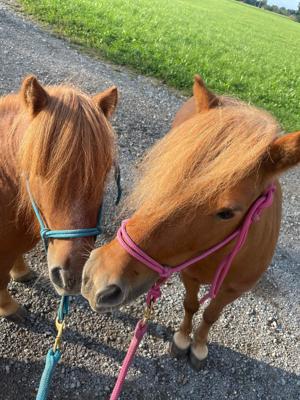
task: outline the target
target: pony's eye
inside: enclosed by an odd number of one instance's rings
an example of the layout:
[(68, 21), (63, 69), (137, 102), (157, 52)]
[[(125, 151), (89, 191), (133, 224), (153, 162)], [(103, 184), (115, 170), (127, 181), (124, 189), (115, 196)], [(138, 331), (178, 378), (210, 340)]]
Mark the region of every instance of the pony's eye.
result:
[(224, 219), (225, 220), (230, 219), (234, 217), (234, 213), (233, 210), (229, 209), (225, 209), (217, 213), (217, 215), (220, 219)]

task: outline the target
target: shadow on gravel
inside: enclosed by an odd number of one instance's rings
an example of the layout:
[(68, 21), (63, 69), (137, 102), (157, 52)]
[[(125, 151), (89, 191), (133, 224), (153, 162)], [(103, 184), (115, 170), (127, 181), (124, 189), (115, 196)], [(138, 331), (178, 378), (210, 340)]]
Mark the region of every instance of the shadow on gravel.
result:
[[(94, 336), (86, 332), (82, 332), (78, 326), (71, 326), (72, 322), (72, 309), (70, 316), (66, 323), (66, 328), (64, 332), (63, 339), (64, 346), (66, 347), (70, 344), (83, 347), (86, 350), (90, 350), (114, 360), (121, 364), (126, 354), (127, 350), (119, 349), (120, 343), (113, 341), (111, 345), (107, 343), (108, 337), (103, 342), (94, 330)], [(45, 355), (48, 348), (53, 344), (56, 334), (54, 319), (44, 311), (42, 316), (41, 311), (37, 312), (28, 311), (27, 318), (24, 323), (18, 324), (2, 319), (0, 321), (3, 327), (3, 331), (15, 332), (20, 336), (25, 332), (33, 332), (41, 337), (40, 347)], [(171, 339), (172, 335), (171, 329), (167, 328), (163, 325), (154, 323), (149, 323), (148, 335), (154, 340), (161, 339), (166, 343)], [(122, 321), (125, 326), (129, 325), (131, 329), (122, 332), (122, 337), (127, 337), (124, 342), (129, 344), (133, 334), (134, 329), (138, 319), (118, 311), (118, 319)], [(114, 325), (115, 314), (110, 316), (103, 316), (104, 319), (99, 326), (100, 328), (108, 321)], [(137, 354), (135, 358), (136, 362), (145, 359)], [(77, 312), (76, 307), (77, 304), (72, 304), (73, 312)], [(55, 315), (53, 310), (48, 309), (51, 314)], [(87, 314), (81, 310), (82, 314)], [(2, 400), (1, 393), (0, 394), (0, 400)]]
[[(149, 326), (148, 331), (148, 333), (157, 338), (163, 339), (164, 341), (166, 340), (170, 340), (173, 334), (174, 334), (174, 330), (162, 324), (155, 322), (150, 321), (148, 325)], [(115, 321), (116, 319), (120, 320), (127, 325), (128, 325), (132, 328), (132, 332), (134, 330), (137, 323), (139, 319), (119, 310), (117, 310), (119, 311), (112, 316), (112, 317)], [(142, 316), (142, 311), (141, 314)]]
[[(72, 367), (64, 365), (62, 361), (56, 368), (48, 400), (55, 400), (87, 399), (106, 399), (109, 392), (109, 388), (113, 386), (114, 378), (107, 376), (93, 373), (86, 368)], [(0, 371), (1, 383), (0, 400), (31, 400), (35, 399), (39, 383), (39, 380), (44, 367), (44, 362), (31, 361), (23, 362), (16, 360), (4, 359), (0, 357)]]
[[(223, 399), (255, 400), (260, 399), (269, 400), (297, 399), (299, 388), (297, 375), (252, 358), (226, 347), (213, 343), (209, 347), (209, 357), (203, 370), (196, 372), (191, 369), (186, 360), (175, 360), (168, 355), (166, 349), (164, 355), (150, 358), (151, 348), (159, 339), (166, 343), (171, 338), (172, 330), (156, 322), (149, 324), (150, 341), (144, 340), (142, 351), (135, 358), (132, 368), (135, 372), (135, 377), (127, 379), (121, 400), (163, 400), (167, 399), (198, 400), (220, 400), (220, 392)], [(71, 313), (64, 336), (65, 350), (65, 357), (56, 369), (53, 387), (48, 400), (107, 400), (116, 378), (107, 371), (107, 364), (111, 365), (108, 371), (113, 370), (115, 375), (125, 356), (124, 343), (129, 343), (137, 318), (127, 312), (119, 311), (111, 315), (97, 315), (91, 312), (86, 302), (80, 298), (72, 299)], [(9, 323), (9, 331), (16, 333), (20, 339), (27, 330), (42, 335), (39, 351), (33, 353), (25, 360), (21, 361), (14, 357), (0, 358), (0, 377), (1, 383), (0, 400), (27, 400), (34, 399), (44, 364), (44, 355), (53, 339), (55, 333), (52, 319), (55, 315), (55, 310), (60, 298), (43, 298), (36, 313), (30, 308), (30, 295), (28, 301), (30, 313), (27, 323), (21, 328)], [(97, 332), (83, 331), (74, 321), (79, 321), (90, 314), (93, 324), (99, 324), (99, 330), (103, 324), (113, 325), (116, 318), (131, 329), (122, 331), (122, 344), (98, 337)], [(45, 285), (49, 286), (45, 278), (41, 278), (37, 283), (29, 285), (34, 292), (34, 296), (42, 294)], [(79, 359), (72, 360), (72, 366), (68, 365), (68, 354), (74, 359), (72, 347), (76, 348), (82, 348)], [(104, 356), (105, 362), (97, 365), (98, 373), (93, 371), (98, 355)], [(262, 293), (270, 283), (268, 278), (260, 283)], [(275, 294), (277, 286), (271, 285), (270, 290)], [(72, 313), (77, 314), (77, 318), (72, 319)]]
[(243, 400), (289, 400), (299, 398), (299, 376), (250, 357), (217, 344), (212, 344), (209, 349), (210, 355), (204, 368), (200, 371), (193, 371), (186, 360), (175, 360), (166, 355), (159, 358), (136, 360), (133, 365), (142, 374), (139, 378), (128, 381), (124, 387), (122, 399), (142, 400), (151, 399), (159, 400), (174, 399), (204, 400), (235, 399)]
[[(67, 325), (64, 332), (63, 341), (66, 346), (70, 343), (77, 345), (82, 346), (87, 350), (91, 350), (113, 359), (120, 363), (122, 362), (126, 354), (126, 351), (118, 349), (118, 343), (110, 345), (100, 340), (102, 339), (90, 335), (85, 332), (81, 333), (76, 327), (71, 327), (67, 320)], [(29, 312), (28, 317), (25, 323), (19, 325), (2, 319), (2, 324), (8, 324), (8, 329), (15, 331), (16, 329), (21, 335), (24, 330), (36, 333), (44, 336), (47, 338), (40, 346), (45, 347), (47, 341), (54, 342), (56, 332), (53, 320), (45, 318), (38, 313)], [(161, 339), (165, 342), (168, 342), (172, 336), (172, 331), (161, 324), (150, 323), (148, 333), (152, 338)], [(125, 324), (130, 323), (132, 329), (121, 334), (127, 336), (128, 346), (133, 334), (135, 325), (138, 319), (125, 314), (120, 318)], [(138, 361), (143, 357), (136, 355), (135, 359)], [(114, 317), (111, 317), (113, 323)], [(72, 316), (70, 316), (70, 323), (71, 321)]]
[[(204, 368), (198, 372), (193, 371), (186, 360), (174, 360), (167, 354), (167, 343), (171, 338), (172, 330), (164, 325), (154, 322), (149, 324), (149, 332), (150, 340), (145, 339), (142, 348), (134, 360), (132, 370), (136, 373), (126, 381), (121, 400), (218, 400), (222, 399), (239, 400), (287, 400), (299, 398), (299, 377), (295, 374), (260, 361), (226, 347), (213, 343), (209, 347), (209, 357)], [(48, 400), (107, 400), (116, 378), (117, 371), (125, 356), (126, 343), (129, 344), (137, 318), (127, 310), (120, 310), (111, 315), (98, 315), (92, 312), (84, 299), (78, 298), (71, 300), (71, 313), (64, 336), (65, 356), (56, 369), (53, 387)], [(27, 400), (34, 399), (41, 374), (44, 367), (44, 355), (52, 342), (55, 334), (53, 320), (59, 300), (56, 296), (42, 298), (43, 290), (47, 287), (47, 293), (54, 292), (45, 276), (36, 281), (27, 285), (14, 284), (16, 297), (24, 290), (28, 293), (28, 302), (29, 318), (22, 328), (3, 321), (4, 332), (14, 333), (14, 338), (5, 337), (5, 341), (17, 338), (26, 345), (26, 331), (40, 334), (38, 348), (31, 352), (31, 356), (21, 362), (16, 355), (9, 359), (10, 349), (4, 358), (0, 358), (0, 400)], [(267, 295), (276, 298), (277, 287), (272, 278), (272, 274), (268, 273), (259, 284), (255, 291), (255, 295), (261, 297)], [(112, 337), (118, 338), (120, 331), (111, 329), (116, 319), (128, 328), (121, 332), (122, 342), (112, 341)], [(165, 353), (160, 357), (150, 355), (156, 344), (160, 342), (160, 349)], [(37, 296), (41, 299), (40, 304), (31, 307), (31, 292), (32, 298)], [(86, 319), (89, 323), (85, 331), (80, 323)], [(109, 334), (101, 335), (101, 328), (104, 324)], [(95, 326), (99, 327), (99, 333), (94, 330)], [(164, 342), (162, 350), (160, 341)]]
[[(210, 347), (210, 356), (203, 370), (196, 372), (191, 369), (185, 360), (173, 360), (167, 355), (150, 359), (138, 357), (134, 360), (133, 368), (139, 370), (140, 374), (138, 378), (127, 380), (121, 398), (133, 400), (153, 399), (157, 400), (174, 399), (206, 400), (220, 399), (220, 392), (222, 399), (238, 399), (255, 400), (260, 399), (269, 400), (296, 399), (299, 393), (297, 383), (299, 377), (295, 374), (271, 366), (264, 362), (253, 359), (227, 348), (213, 343)], [(85, 400), (103, 400), (107, 399), (115, 381), (115, 377), (93, 372), (86, 368), (66, 365), (61, 361), (56, 370), (49, 400), (57, 399), (62, 400), (78, 399)], [(27, 400), (34, 399), (43, 365), (42, 361), (22, 361), (0, 358), (1, 393), (0, 398), (4, 400)]]

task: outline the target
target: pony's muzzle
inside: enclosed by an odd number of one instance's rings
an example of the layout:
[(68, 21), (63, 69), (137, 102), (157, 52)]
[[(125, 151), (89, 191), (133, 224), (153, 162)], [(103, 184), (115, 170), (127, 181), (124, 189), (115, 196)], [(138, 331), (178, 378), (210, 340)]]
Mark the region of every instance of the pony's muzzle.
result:
[(97, 293), (96, 294), (96, 299), (95, 297), (96, 304), (96, 308), (99, 310), (104, 309), (108, 307), (113, 307), (121, 304), (123, 300), (124, 296), (122, 289), (117, 285), (115, 284), (111, 284), (106, 287)]
[(64, 292), (58, 294), (76, 294), (81, 289), (78, 289), (78, 284), (76, 281), (75, 277), (72, 277), (69, 271), (60, 266), (55, 266), (51, 268), (50, 273), (50, 278), (52, 282), (60, 292)]

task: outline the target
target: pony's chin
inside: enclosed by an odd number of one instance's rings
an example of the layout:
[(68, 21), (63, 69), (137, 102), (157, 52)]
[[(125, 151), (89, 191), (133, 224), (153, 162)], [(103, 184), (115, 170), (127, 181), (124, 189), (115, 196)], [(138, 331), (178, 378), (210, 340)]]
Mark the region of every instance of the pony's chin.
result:
[[(123, 306), (121, 305), (126, 305), (133, 302), (134, 301), (139, 297), (143, 295), (145, 296), (146, 294), (153, 285), (154, 285), (155, 281), (150, 281), (152, 282), (146, 282), (141, 285), (137, 287), (132, 287), (131, 290), (129, 290), (126, 297), (123, 301), (118, 307)], [(145, 300), (146, 302), (146, 297)]]
[(127, 294), (126, 298), (122, 299), (120, 303), (112, 305), (97, 305), (93, 304), (89, 301), (91, 308), (96, 312), (100, 314), (109, 312), (113, 312), (121, 307), (133, 302), (135, 300), (140, 296), (144, 294), (149, 290), (152, 285), (153, 284), (143, 285), (143, 286), (134, 289)]
[(115, 311), (121, 307), (133, 302), (135, 300), (142, 295), (144, 295), (152, 286), (155, 282), (155, 280), (149, 282), (145, 282), (137, 287), (127, 287), (123, 288), (124, 292), (122, 297), (118, 303), (112, 304), (97, 304), (95, 300), (96, 300), (96, 296), (89, 296), (87, 291), (82, 288), (81, 293), (88, 301), (92, 310), (100, 314), (111, 312)]
[(104, 307), (94, 306), (90, 305), (93, 310), (94, 311), (99, 314), (111, 313), (116, 310), (120, 308), (122, 305), (121, 303), (120, 305), (110, 306), (102, 306)]

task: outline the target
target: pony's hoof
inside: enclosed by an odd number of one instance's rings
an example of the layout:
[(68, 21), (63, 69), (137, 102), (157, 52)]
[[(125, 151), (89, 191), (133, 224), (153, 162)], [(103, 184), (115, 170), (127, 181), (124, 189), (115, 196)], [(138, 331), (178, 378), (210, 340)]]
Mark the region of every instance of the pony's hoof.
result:
[(20, 306), (15, 313), (12, 314), (4, 317), (7, 320), (16, 324), (23, 324), (28, 320), (29, 314), (28, 312), (24, 307)]
[(25, 274), (21, 276), (17, 277), (13, 277), (13, 280), (16, 282), (23, 283), (28, 282), (36, 278), (36, 273), (34, 271), (30, 271)]
[(207, 360), (208, 350), (207, 346), (205, 345), (206, 346), (201, 346), (201, 348), (196, 349), (195, 348), (193, 352), (193, 346), (191, 346), (188, 359), (190, 365), (194, 370), (198, 371), (202, 369), (205, 365)]
[(174, 341), (171, 341), (169, 347), (169, 354), (173, 357), (178, 359), (182, 359), (186, 357), (187, 356), (189, 351), (189, 347), (185, 348), (187, 349), (182, 349), (178, 347)]
[(206, 362), (207, 359), (199, 360), (191, 351), (189, 354), (188, 360), (190, 365), (195, 371), (199, 371), (200, 370), (205, 366)]

